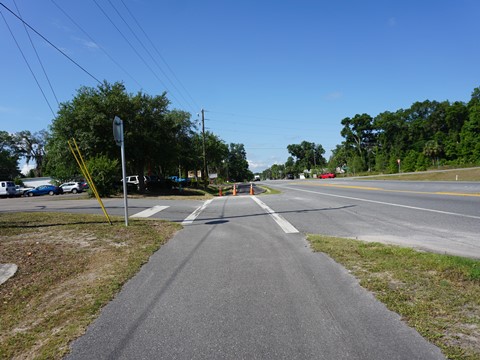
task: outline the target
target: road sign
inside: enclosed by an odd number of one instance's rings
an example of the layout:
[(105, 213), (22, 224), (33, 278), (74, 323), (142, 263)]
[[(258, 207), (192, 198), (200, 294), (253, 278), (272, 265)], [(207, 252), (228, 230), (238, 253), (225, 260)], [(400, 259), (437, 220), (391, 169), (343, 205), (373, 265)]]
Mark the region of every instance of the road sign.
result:
[(113, 121), (113, 133), (115, 141), (118, 146), (121, 146), (124, 140), (123, 131), (123, 121), (117, 116), (116, 115)]

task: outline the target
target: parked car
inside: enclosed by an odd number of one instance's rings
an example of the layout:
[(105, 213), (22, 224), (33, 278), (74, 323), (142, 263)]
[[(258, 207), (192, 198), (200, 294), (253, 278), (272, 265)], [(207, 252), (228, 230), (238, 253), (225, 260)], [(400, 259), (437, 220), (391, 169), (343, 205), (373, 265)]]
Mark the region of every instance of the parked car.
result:
[(294, 175), (290, 173), (289, 172), (286, 176), (286, 180), (287, 179), (291, 180), (294, 179)]
[(320, 177), (322, 179), (335, 178), (336, 176), (336, 174), (334, 173), (323, 173), (325, 174), (321, 174)]
[(35, 196), (44, 195), (48, 194), (49, 195), (58, 195), (63, 193), (63, 189), (57, 186), (51, 185), (41, 185), (33, 189), (29, 190), (25, 192), (25, 195), (30, 197)]
[(63, 191), (63, 193), (71, 192), (71, 193), (75, 194), (83, 191), (82, 183), (78, 182), (68, 182), (60, 185), (60, 187)]
[(182, 178), (177, 176), (171, 176), (168, 178), (176, 184), (174, 185), (181, 186), (187, 186), (190, 184), (190, 180), (186, 178)]
[(0, 196), (2, 197), (15, 196), (16, 194), (15, 184), (11, 181), (0, 181)]
[(26, 187), (18, 185), (15, 185), (16, 192), (16, 196), (24, 196), (27, 191), (33, 189), (33, 187)]
[[(126, 181), (128, 183), (138, 185), (139, 183), (139, 177), (138, 175), (135, 175), (131, 176), (127, 176)], [(147, 184), (148, 184), (149, 180), (150, 179), (146, 176), (144, 176), (144, 183)]]

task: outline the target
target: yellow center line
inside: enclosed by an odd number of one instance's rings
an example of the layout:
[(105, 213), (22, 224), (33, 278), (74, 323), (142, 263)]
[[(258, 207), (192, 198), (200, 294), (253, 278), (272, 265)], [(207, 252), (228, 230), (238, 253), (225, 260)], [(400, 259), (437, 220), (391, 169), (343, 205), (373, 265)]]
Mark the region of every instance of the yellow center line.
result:
[[(304, 185), (324, 187), (344, 188), (353, 189), (365, 190), (370, 191), (380, 191), (384, 192), (405, 193), (417, 194), (438, 195), (456, 196), (475, 197), (480, 197), (480, 194), (476, 193), (468, 193), (446, 192), (432, 192), (422, 191), (400, 190), (384, 189), (377, 187), (372, 187), (352, 185), (327, 184), (326, 184), (301, 183)], [(299, 182), (295, 184), (300, 184)]]

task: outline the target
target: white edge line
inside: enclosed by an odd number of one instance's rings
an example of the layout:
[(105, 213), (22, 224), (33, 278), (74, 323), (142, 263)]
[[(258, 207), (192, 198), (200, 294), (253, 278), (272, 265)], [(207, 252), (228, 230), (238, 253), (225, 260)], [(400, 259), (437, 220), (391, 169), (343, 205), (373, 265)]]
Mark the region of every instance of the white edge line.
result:
[(276, 223), (280, 226), (285, 233), (299, 233), (299, 231), (290, 223), (282, 217), (282, 216), (275, 212), (269, 207), (255, 196), (252, 196), (252, 198), (261, 208), (265, 210), (265, 212), (272, 216), (272, 217)]
[(184, 221), (180, 224), (184, 226), (187, 225), (192, 224), (193, 222), (200, 214), (214, 199), (211, 199), (207, 200), (199, 207), (194, 211), (186, 218), (185, 217)]
[(334, 197), (342, 198), (352, 200), (367, 202), (384, 205), (405, 208), (415, 210), (430, 212), (447, 215), (476, 219), (480, 219), (480, 217), (478, 216), (449, 212), (438, 210), (417, 207), (405, 205), (391, 203), (373, 200), (352, 197), (340, 195), (326, 193), (308, 190), (304, 189), (300, 189), (289, 187), (290, 190), (305, 192), (310, 193), (327, 196)]
[(129, 217), (132, 218), (146, 218), (151, 216), (169, 207), (170, 206), (163, 206), (157, 205), (153, 207), (142, 211), (131, 216)]

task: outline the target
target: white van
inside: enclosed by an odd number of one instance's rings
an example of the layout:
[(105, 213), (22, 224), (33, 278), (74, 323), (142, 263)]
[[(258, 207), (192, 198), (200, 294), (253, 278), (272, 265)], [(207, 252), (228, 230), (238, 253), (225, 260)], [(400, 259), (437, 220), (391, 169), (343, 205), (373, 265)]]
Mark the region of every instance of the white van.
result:
[(16, 191), (15, 184), (11, 181), (0, 181), (0, 195), (1, 197), (14, 196), (16, 195)]

